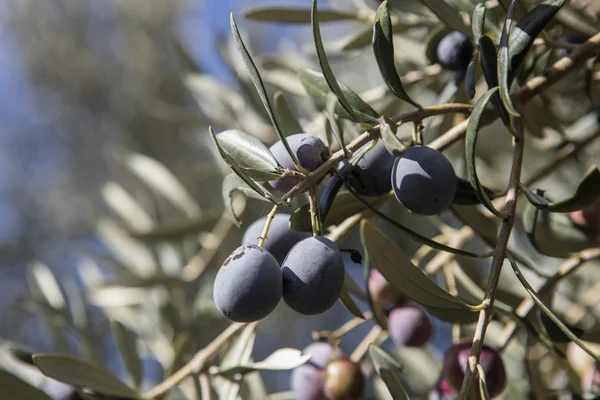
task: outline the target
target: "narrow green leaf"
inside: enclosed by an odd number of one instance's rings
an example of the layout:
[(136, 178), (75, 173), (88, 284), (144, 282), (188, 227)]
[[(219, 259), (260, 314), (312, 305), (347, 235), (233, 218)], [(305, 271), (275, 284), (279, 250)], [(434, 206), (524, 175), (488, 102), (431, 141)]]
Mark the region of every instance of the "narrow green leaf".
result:
[(239, 52), (255, 86), (258, 94), (277, 134), (294, 163), (298, 168), (299, 172), (303, 170), (298, 161), (295, 154), (289, 146), (286, 139), (272, 110), (264, 84), (257, 67), (251, 57), (249, 52), (244, 44), (234, 19), (233, 12), (230, 15), (230, 24), (236, 46)]
[(420, 109), (422, 109), (421, 105), (412, 100), (404, 88), (395, 66), (392, 25), (387, 0), (384, 0), (378, 8), (373, 26), (373, 38), (372, 42), (374, 54), (381, 74), (386, 84), (392, 93), (398, 98), (407, 102)]
[(515, 261), (509, 257), (508, 260), (515, 274), (525, 289), (539, 308), (555, 323), (566, 336), (574, 342), (582, 349), (598, 362), (600, 362), (600, 356), (587, 347), (558, 317), (540, 300), (535, 291), (522, 274)]
[[(492, 39), (484, 35), (479, 38), (478, 43), (478, 47), (480, 62), (485, 79), (489, 89), (499, 86), (498, 81), (497, 51)], [(498, 92), (492, 96), (492, 101), (504, 124), (507, 128), (511, 126), (510, 117), (504, 106)]]
[(491, 212), (499, 218), (503, 218), (503, 214), (494, 207), (483, 186), (480, 182), (477, 175), (476, 168), (475, 152), (480, 121), (488, 103), (493, 95), (497, 92), (498, 87), (489, 90), (479, 99), (474, 107), (468, 124), (465, 142), (465, 157), (469, 180), (477, 196), (483, 205)]
[[(298, 76), (302, 84), (305, 88), (308, 94), (316, 104), (324, 108), (327, 103), (327, 96), (331, 91), (326, 80), (322, 74), (306, 67), (298, 72)], [(344, 85), (340, 83), (340, 87), (345, 97), (351, 105), (356, 115), (360, 116), (362, 120), (375, 124), (380, 115), (359, 97), (360, 96)], [(352, 115), (343, 107), (340, 104), (335, 111), (338, 116), (345, 119), (356, 121)]]
[(0, 387), (2, 391), (0, 397), (4, 399), (11, 400), (23, 399), (24, 400), (52, 400), (48, 395), (41, 390), (29, 384), (8, 372), (0, 369)]
[(343, 150), (346, 155), (346, 157), (350, 157), (351, 155), (346, 148), (343, 135), (343, 129), (337, 118), (335, 114), (335, 110), (339, 102), (337, 96), (333, 93), (327, 93), (326, 108), (327, 117), (330, 124), (331, 130), (338, 143)]
[(371, 25), (350, 36), (343, 44), (341, 47), (341, 51), (347, 51), (358, 50), (363, 48), (371, 44), (373, 35), (372, 29)]
[(509, 64), (509, 40), (512, 21), (514, 10), (517, 0), (512, 0), (511, 4), (508, 10), (506, 19), (503, 27), (498, 54), (498, 79), (501, 99), (505, 107), (509, 114), (515, 117), (520, 117), (519, 113), (515, 109), (509, 94), (510, 89), (509, 78), (508, 79), (510, 65)]
[(245, 364), (235, 365), (224, 368), (220, 368), (212, 370), (210, 375), (224, 375), (231, 376), (235, 374), (247, 374), (256, 371), (277, 371), (290, 370), (298, 367), (306, 363), (311, 357), (309, 354), (303, 355), (301, 350), (289, 348), (281, 348), (274, 352), (262, 361)]
[[(267, 22), (276, 22), (290, 24), (307, 24), (311, 23), (311, 8), (282, 7), (276, 6), (256, 6), (244, 11), (243, 14), (246, 19)], [(360, 20), (360, 14), (334, 10), (319, 10), (318, 17), (321, 22), (329, 22), (353, 20)]]
[[(240, 365), (245, 365), (249, 363), (251, 359), (251, 355), (253, 350), (256, 336), (256, 324), (247, 324), (237, 338), (226, 352), (218, 369), (223, 370), (236, 367)], [(240, 390), (240, 380), (229, 380), (219, 387), (219, 399), (230, 400), (234, 400), (238, 399)]]
[(196, 218), (167, 222), (161, 225), (146, 231), (138, 231), (130, 232), (130, 236), (136, 239), (149, 242), (160, 241), (178, 240), (188, 235), (197, 234), (202, 231), (208, 230), (218, 219), (221, 215), (221, 210), (213, 210), (204, 211), (202, 215)]
[(436, 311), (443, 309), (447, 312), (451, 310), (459, 310), (469, 322), (476, 320), (477, 314), (470, 312), (473, 307), (453, 296), (437, 285), (420, 269), (414, 265), (398, 246), (370, 222), (363, 220), (361, 224), (361, 241), (370, 258), (386, 280), (402, 293), (413, 300)]
[(485, 5), (482, 3), (478, 3), (475, 7), (472, 16), (472, 21), (471, 21), (474, 38), (477, 40), (484, 34), (484, 30), (486, 11)]
[[(242, 222), (239, 218), (234, 209), (234, 193), (240, 192), (246, 196), (252, 198), (263, 201), (271, 201), (264, 195), (255, 189), (251, 188), (246, 182), (235, 173), (231, 173), (226, 176), (223, 181), (222, 190), (223, 203), (227, 211), (234, 220), (239, 228)], [(263, 190), (266, 194), (267, 190), (257, 185), (259, 190)]]
[(405, 152), (406, 148), (398, 138), (396, 135), (397, 128), (395, 123), (387, 118), (383, 116), (379, 118), (380, 130), (380, 136), (383, 141), (387, 151), (392, 155), (396, 156), (400, 156)]
[(274, 111), (281, 125), (281, 128), (286, 136), (303, 132), (302, 127), (294, 116), (288, 104), (282, 91), (277, 91), (274, 96)]
[(360, 310), (350, 295), (347, 286), (346, 282), (345, 282), (340, 296), (340, 300), (348, 311), (354, 316), (359, 318), (364, 319), (363, 313)]
[(443, 22), (448, 26), (455, 30), (462, 32), (465, 34), (470, 36), (472, 32), (465, 24), (463, 19), (459, 12), (453, 7), (443, 0), (420, 0), (425, 5)]
[(323, 46), (319, 25), (317, 7), (317, 0), (312, 0), (312, 6), (311, 19), (313, 35), (317, 54), (317, 57), (326, 82), (332, 92), (337, 96), (341, 106), (345, 109), (355, 122), (360, 122), (364, 123), (369, 121), (362, 119), (354, 111), (353, 107), (345, 96), (337, 81), (329, 64), (325, 50)]
[(123, 361), (131, 380), (136, 388), (139, 388), (143, 377), (143, 367), (137, 352), (137, 338), (135, 334), (128, 329), (119, 321), (113, 320), (111, 323), (111, 329)]
[[(528, 202), (529, 203), (525, 203), (522, 219), (524, 229), (530, 242), (535, 249), (541, 253), (543, 253), (537, 244), (536, 240), (535, 235), (538, 219), (539, 209)], [(544, 191), (537, 189), (533, 191), (539, 196), (543, 196)]]
[(468, 65), (467, 69), (465, 73), (465, 91), (467, 96), (471, 101), (475, 97), (476, 91), (475, 72), (476, 62), (478, 58), (478, 54), (474, 54), (471, 60)]
[(566, 198), (555, 202), (552, 202), (521, 185), (521, 187), (529, 202), (539, 209), (544, 211), (558, 213), (568, 213), (586, 208), (591, 205), (600, 198), (600, 171), (597, 166), (591, 166), (580, 181), (574, 193)]
[(370, 343), (368, 349), (369, 355), (372, 361), (378, 375), (382, 380), (389, 391), (394, 400), (407, 400), (409, 399), (408, 395), (402, 385), (399, 377), (402, 371), (402, 367), (397, 362), (378, 346), (372, 343)]
[(56, 354), (34, 354), (33, 357), (35, 364), (44, 375), (57, 380), (71, 385), (77, 388), (87, 388), (102, 394), (127, 398), (136, 399), (140, 398), (139, 394), (118, 379), (109, 372), (98, 366), (89, 363), (85, 361), (68, 356)]
[(597, 245), (591, 237), (585, 232), (575, 226), (567, 214), (561, 213), (555, 213), (539, 210), (538, 218), (535, 231), (535, 241), (537, 245), (537, 249), (543, 254), (553, 257), (565, 258), (570, 256), (576, 252)]
[(393, 219), (382, 213), (370, 204), (358, 194), (356, 192), (353, 188), (347, 185), (347, 187), (352, 194), (363, 204), (381, 219), (392, 225), (411, 238), (411, 239), (435, 249), (463, 256), (477, 258), (487, 258), (491, 255), (489, 254), (480, 255), (460, 249), (456, 249), (437, 242), (413, 231), (403, 226)]
[[(469, 181), (461, 179), (457, 177), (457, 190), (455, 196), (453, 200), (453, 204), (460, 205), (476, 205), (481, 203), (477, 195), (475, 190)], [(485, 191), (487, 195), (490, 199), (494, 199), (496, 196), (494, 192), (490, 189), (482, 185), (483, 190)]]
[(527, 13), (515, 26), (511, 31), (510, 38), (510, 47), (508, 52), (509, 68), (508, 84), (512, 82), (518, 69), (537, 36), (540, 34), (547, 24), (556, 14), (561, 8), (565, 4), (566, 0), (545, 0)]

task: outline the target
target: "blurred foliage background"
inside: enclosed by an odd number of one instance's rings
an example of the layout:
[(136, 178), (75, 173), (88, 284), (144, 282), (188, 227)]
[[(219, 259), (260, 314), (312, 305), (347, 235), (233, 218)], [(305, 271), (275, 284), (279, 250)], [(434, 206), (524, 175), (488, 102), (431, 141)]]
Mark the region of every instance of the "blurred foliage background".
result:
[[(144, 361), (144, 389), (160, 381), (165, 372), (186, 360), (172, 360), (178, 354), (192, 355), (228, 324), (213, 308), (210, 284), (215, 275), (203, 265), (202, 256), (216, 266), (238, 245), (244, 227), (269, 211), (265, 203), (240, 202), (239, 207), (246, 207), (241, 230), (223, 217), (222, 180), (227, 168), (215, 153), (207, 129), (243, 128), (268, 144), (276, 139), (230, 40), (228, 12), (234, 11), (251, 52), (258, 57), (270, 90), (284, 90), (305, 131), (316, 134), (323, 126), (291, 70), (317, 64), (309, 25), (289, 26), (244, 21), (240, 10), (260, 2), (245, 0), (18, 0), (4, 0), (0, 5), (0, 315), (0, 336), (8, 341), (25, 344), (40, 352), (58, 351), (94, 358), (123, 379), (127, 379), (125, 361), (117, 350), (114, 323), (119, 323), (143, 340), (136, 346)], [(351, 51), (340, 50), (365, 41), (365, 23), (351, 21), (322, 25), (324, 40), (337, 77), (370, 100), (376, 111), (387, 110), (393, 115), (412, 110), (381, 94), (385, 87), (373, 59), (369, 33), (364, 44)], [(545, 117), (544, 138), (532, 138), (525, 158), (537, 162), (525, 165), (524, 176), (530, 176), (553, 157), (550, 151), (565, 139), (575, 140), (597, 128), (589, 113), (591, 108), (580, 74), (558, 85), (555, 93), (569, 93), (569, 97), (543, 99), (553, 112)], [(414, 28), (408, 19), (406, 32), (394, 39), (399, 54), (396, 61), (411, 95), (423, 105), (439, 104), (453, 76), (429, 65), (423, 47), (424, 38), (438, 22), (430, 12)], [(261, 359), (280, 347), (302, 348), (311, 341), (312, 330), (336, 328), (351, 317), (340, 303), (318, 317), (302, 317), (281, 306), (258, 327), (254, 358)], [(497, 191), (503, 188), (509, 174), (510, 139), (497, 133), (505, 128), (498, 122), (482, 133), (477, 155), (481, 158), (480, 175), (485, 182), (498, 182)], [(569, 194), (588, 164), (600, 163), (598, 142), (541, 183), (554, 198)], [(429, 237), (439, 233), (434, 226), (409, 215), (394, 203), (386, 205), (391, 213)], [(379, 2), (363, 0), (320, 1), (320, 8), (373, 9)], [(437, 359), (450, 340), (450, 325), (437, 321), (432, 353)], [(269, 393), (288, 389), (288, 373), (262, 374)], [(525, 296), (513, 275), (505, 275), (502, 286), (515, 305)], [(454, 121), (440, 116), (427, 129), (428, 141), (448, 129)], [(458, 145), (447, 152), (458, 174), (465, 177), (463, 150)], [(350, 351), (373, 325), (367, 322), (341, 343)], [(580, 29), (594, 32), (600, 6), (583, 2), (591, 22)], [(593, 283), (580, 280), (566, 289), (568, 297), (577, 288), (588, 295)], [(349, 273), (362, 283), (362, 267), (348, 260)], [(485, 279), (487, 263), (471, 266), (480, 282)], [(358, 237), (352, 235), (342, 247), (360, 248)], [(535, 259), (556, 269), (558, 260), (540, 256)], [(410, 253), (419, 246), (397, 239)], [(479, 249), (484, 243), (475, 241), (467, 249)], [(285, 2), (310, 7), (309, 1)], [(183, 271), (189, 280), (173, 278)], [(263, 0), (260, 4), (281, 4)]]

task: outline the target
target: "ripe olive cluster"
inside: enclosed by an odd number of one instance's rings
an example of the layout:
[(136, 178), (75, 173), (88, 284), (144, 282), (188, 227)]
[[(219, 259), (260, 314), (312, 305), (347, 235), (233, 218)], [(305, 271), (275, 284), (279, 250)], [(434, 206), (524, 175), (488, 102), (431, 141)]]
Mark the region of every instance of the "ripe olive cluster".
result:
[[(272, 312), (282, 298), (289, 307), (302, 314), (313, 315), (325, 312), (334, 305), (341, 293), (344, 284), (345, 270), (341, 252), (333, 242), (325, 237), (290, 231), (288, 224), (290, 214), (277, 214), (272, 218), (264, 246), (260, 247), (255, 244), (261, 236), (268, 221), (267, 217), (260, 218), (249, 226), (243, 237), (242, 246), (233, 251), (223, 264), (217, 275), (214, 285), (213, 295), (216, 306), (223, 315), (236, 322), (251, 322), (264, 318)], [(410, 146), (401, 157), (393, 157), (386, 148), (381, 140), (353, 167), (347, 183), (360, 195), (379, 196), (386, 194), (392, 189), (399, 202), (414, 213), (425, 215), (437, 214), (450, 206), (456, 192), (457, 180), (451, 164), (440, 152), (425, 146)], [(314, 171), (326, 161), (327, 148), (320, 138), (302, 133), (287, 137), (288, 144), (301, 166), (308, 171)], [(295, 170), (295, 164), (281, 141), (271, 146), (270, 151), (283, 168)], [(286, 176), (269, 183), (276, 189), (285, 192), (298, 185), (300, 177)], [(414, 310), (395, 310), (391, 315), (392, 326), (396, 319), (419, 318)], [(406, 332), (391, 336), (405, 342), (408, 338), (400, 339)]]

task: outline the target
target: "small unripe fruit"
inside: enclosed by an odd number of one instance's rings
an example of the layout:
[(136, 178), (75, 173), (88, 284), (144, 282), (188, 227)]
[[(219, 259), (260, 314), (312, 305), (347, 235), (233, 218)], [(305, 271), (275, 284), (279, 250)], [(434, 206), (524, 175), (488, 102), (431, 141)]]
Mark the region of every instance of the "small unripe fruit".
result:
[[(452, 345), (446, 352), (443, 365), (443, 376), (454, 390), (460, 391), (464, 379), (472, 344), (472, 341), (463, 341)], [(487, 345), (483, 345), (480, 358), (480, 363), (485, 373), (488, 392), (491, 397), (495, 397), (502, 393), (506, 385), (506, 371), (501, 357), (499, 353)]]
[(473, 54), (474, 48), (473, 44), (468, 36), (463, 33), (458, 31), (454, 31), (445, 36), (439, 43), (437, 49), (437, 56), (439, 64), (445, 69), (453, 71), (462, 71), (466, 70)]
[[(294, 232), (289, 230), (289, 224), (290, 214), (278, 213), (273, 219), (265, 242), (263, 248), (268, 251), (274, 256), (278, 263), (282, 263), (291, 248), (300, 241), (310, 236), (310, 234), (303, 232)], [(267, 219), (267, 215), (256, 220), (248, 227), (243, 236), (242, 241), (242, 245), (247, 245), (256, 244), (263, 231)]]
[(313, 315), (323, 313), (333, 306), (341, 294), (345, 277), (345, 271), (343, 258), (337, 246), (330, 240), (320, 236), (306, 238), (294, 246), (287, 256), (282, 265), (283, 285), (283, 299), (290, 308), (304, 315)]
[(324, 368), (332, 359), (342, 355), (341, 351), (327, 342), (315, 342), (304, 348), (303, 354), (309, 354), (312, 356), (307, 363), (294, 369), (291, 376), (291, 389), (295, 394), (297, 400), (327, 400), (323, 391), (323, 382)]
[(324, 371), (324, 381), (323, 390), (325, 395), (328, 400), (354, 400), (362, 398), (365, 384), (365, 380), (359, 365), (346, 357), (339, 357), (329, 362)]
[[(320, 138), (303, 133), (288, 136), (286, 139), (291, 149), (301, 166), (310, 172), (322, 165), (326, 158), (327, 154), (327, 150), (326, 146)], [(294, 163), (281, 140), (270, 147), (270, 151), (281, 167), (285, 169), (296, 170)], [(274, 188), (286, 193), (299, 183), (301, 179), (288, 176), (283, 178), (269, 182)]]
[(573, 222), (584, 229), (593, 234), (600, 234), (600, 200), (597, 200), (596, 202), (587, 208), (569, 213), (569, 216)]
[(373, 302), (386, 306), (387, 305), (394, 304), (400, 302), (404, 296), (395, 287), (391, 285), (377, 269), (371, 269), (369, 274), (368, 285), (368, 289)]
[[(388, 152), (382, 140), (379, 140), (375, 147), (367, 152), (352, 170), (348, 177), (348, 182), (359, 195), (368, 196), (381, 196), (389, 192), (392, 188), (389, 178), (393, 165), (395, 157)], [(362, 147), (364, 148), (371, 145), (371, 142)], [(342, 166), (346, 163), (342, 161)]]
[(600, 362), (595, 362), (585, 371), (581, 378), (581, 383), (582, 389), (584, 393), (595, 394), (600, 394)]
[(422, 215), (433, 215), (445, 210), (451, 205), (456, 193), (457, 179), (452, 165), (442, 153), (434, 149), (424, 146), (414, 146), (407, 149), (402, 156), (396, 158), (392, 172), (392, 185), (396, 198), (401, 204), (414, 213)]
[(282, 282), (279, 264), (269, 252), (255, 245), (246, 245), (238, 248), (232, 252), (218, 272), (214, 283), (213, 298), (217, 309), (225, 316), (234, 322), (251, 322), (259, 320), (270, 314), (280, 301), (282, 294)]
[(396, 345), (401, 346), (418, 347), (422, 346), (429, 341), (433, 334), (433, 327), (431, 321), (425, 312), (419, 308), (411, 306), (402, 306), (394, 309), (389, 313), (387, 324), (387, 328), (390, 338)]
[[(555, 323), (547, 314), (540, 310), (540, 318), (543, 326), (551, 340), (556, 343), (567, 343), (571, 341), (571, 340)], [(585, 331), (579, 328), (572, 326), (568, 324), (565, 324), (571, 331), (575, 336), (579, 338), (583, 335)]]

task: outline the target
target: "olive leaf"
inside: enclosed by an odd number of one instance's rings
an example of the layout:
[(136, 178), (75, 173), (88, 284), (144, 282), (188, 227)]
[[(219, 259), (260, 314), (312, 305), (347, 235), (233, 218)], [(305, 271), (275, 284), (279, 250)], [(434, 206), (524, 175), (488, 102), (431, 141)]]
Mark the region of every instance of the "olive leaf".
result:
[(288, 104), (282, 91), (277, 91), (274, 96), (274, 112), (278, 119), (281, 125), (281, 129), (286, 136), (303, 132), (302, 127), (292, 113)]
[(547, 256), (564, 258), (569, 256), (576, 252), (594, 245), (593, 241), (587, 233), (576, 227), (567, 215), (559, 213), (550, 213), (539, 209), (537, 222), (535, 227), (534, 236), (537, 250), (541, 253)]
[[(297, 72), (301, 82), (308, 94), (318, 106), (326, 107), (328, 93), (332, 92), (322, 73), (320, 73), (309, 68), (305, 68)], [(379, 117), (378, 113), (374, 110), (354, 92), (343, 84), (338, 85), (351, 106), (355, 114), (361, 117), (361, 119), (374, 123)], [(338, 116), (345, 119), (356, 121), (354, 117), (339, 103), (335, 111)]]
[(558, 201), (552, 202), (528, 189), (523, 185), (520, 186), (529, 202), (540, 210), (557, 213), (568, 213), (582, 209), (591, 205), (600, 198), (600, 171), (597, 166), (591, 166), (580, 181), (574, 193), (566, 198)]
[(465, 74), (465, 92), (468, 98), (471, 100), (475, 97), (476, 92), (475, 71), (476, 63), (479, 56), (478, 54), (474, 54), (471, 59), (467, 67)]
[(132, 399), (139, 399), (140, 397), (138, 393), (107, 371), (100, 367), (79, 359), (64, 355), (54, 354), (33, 354), (34, 363), (43, 374), (49, 377), (71, 385), (77, 388), (85, 388), (105, 395), (116, 396)]
[[(478, 51), (480, 59), (480, 64), (487, 84), (489, 89), (499, 86), (498, 81), (497, 51), (492, 39), (484, 35), (479, 38), (478, 43)], [(502, 121), (506, 127), (511, 127), (510, 117), (504, 106), (500, 97), (499, 93), (495, 93), (492, 97), (492, 102), (500, 116)]]
[(525, 289), (539, 308), (556, 324), (565, 335), (598, 362), (600, 362), (600, 356), (587, 347), (558, 317), (542, 302), (535, 291), (522, 274), (517, 264), (513, 259), (509, 257), (508, 260), (515, 274)]
[(484, 34), (484, 30), (486, 11), (486, 6), (482, 3), (478, 3), (475, 7), (473, 12), (471, 21), (473, 34), (474, 37), (477, 41)]
[[(530, 242), (535, 249), (541, 253), (544, 253), (540, 249), (537, 243), (535, 235), (538, 219), (539, 211), (541, 211), (530, 203), (526, 203), (524, 207), (522, 219), (523, 227)], [(539, 196), (543, 196), (544, 191), (536, 189), (535, 194)]]
[(240, 192), (246, 196), (259, 200), (266, 201), (270, 201), (266, 196), (273, 196), (264, 188), (255, 183), (256, 188), (251, 187), (241, 178), (235, 173), (229, 173), (224, 179), (222, 189), (222, 195), (225, 208), (230, 215), (239, 227), (242, 223), (234, 209), (234, 193)]
[(124, 326), (121, 322), (114, 320), (111, 323), (111, 329), (119, 350), (120, 354), (130, 378), (136, 388), (139, 388), (143, 377), (143, 366), (137, 351), (137, 338), (135, 334)]
[(471, 35), (471, 31), (465, 24), (459, 12), (453, 7), (443, 0), (420, 0), (425, 5), (443, 22), (448, 26), (455, 30), (459, 31), (467, 35)]
[(504, 23), (498, 53), (498, 68), (497, 72), (501, 98), (504, 105), (509, 114), (515, 117), (519, 117), (520, 115), (515, 109), (512, 103), (509, 92), (510, 88), (510, 82), (508, 77), (510, 65), (509, 64), (509, 40), (514, 10), (517, 0), (512, 0), (512, 1), (508, 10), (506, 19)]
[[(451, 318), (455, 321), (457, 317), (464, 322), (474, 322), (477, 318), (477, 314), (473, 312), (473, 307), (453, 296), (437, 285), (420, 269), (411, 262), (398, 245), (397, 245), (371, 223), (364, 219), (361, 224), (361, 241), (370, 258), (377, 268), (390, 284), (406, 296), (428, 308), (431, 313), (441, 318)], [(453, 312), (460, 309), (460, 313)]]
[(300, 166), (295, 154), (291, 149), (279, 125), (279, 123), (271, 107), (264, 84), (259, 72), (246, 47), (242, 39), (236, 24), (233, 13), (230, 13), (230, 24), (235, 44), (242, 58), (244, 63), (250, 74), (251, 79), (256, 89), (258, 94), (278, 137), (281, 141), (293, 162), (298, 168), (299, 172), (303, 170)]
[[(245, 365), (249, 363), (251, 359), (251, 355), (253, 350), (256, 337), (256, 324), (249, 324), (244, 327), (242, 331), (236, 339), (227, 350), (222, 360), (220, 366), (215, 370), (226, 370), (230, 368), (234, 368), (240, 365)], [(219, 388), (219, 399), (232, 400), (238, 399), (241, 380), (227, 380)]]
[(523, 61), (528, 51), (532, 45), (536, 37), (540, 34), (547, 24), (565, 4), (566, 0), (545, 0), (531, 10), (511, 29), (510, 36), (510, 47), (508, 51), (509, 70), (508, 83), (509, 85), (516, 75), (517, 70)]
[(386, 149), (391, 155), (397, 156), (401, 156), (404, 152), (407, 149), (397, 137), (396, 134), (397, 129), (395, 123), (387, 118), (383, 116), (379, 118), (380, 131), (380, 135)]
[(350, 295), (348, 289), (346, 281), (348, 279), (345, 279), (344, 285), (341, 292), (340, 296), (340, 300), (348, 311), (354, 316), (359, 318), (364, 319), (364, 316)]
[[(276, 6), (257, 6), (248, 9), (243, 12), (244, 18), (251, 20), (270, 22), (276, 22), (290, 24), (307, 24), (311, 23), (311, 8), (282, 7)], [(318, 17), (321, 22), (329, 22), (353, 20), (360, 20), (360, 14), (334, 10), (319, 10)]]
[(44, 400), (52, 400), (45, 392), (29, 384), (8, 372), (0, 369), (0, 386), (2, 389), (2, 398), (9, 399)]
[(378, 375), (382, 380), (389, 391), (393, 399), (398, 400), (407, 400), (409, 399), (408, 395), (402, 385), (399, 376), (403, 368), (392, 358), (388, 354), (375, 344), (371, 343), (368, 348), (369, 355), (373, 363), (375, 369)]
[[(178, 240), (188, 235), (197, 234), (202, 231), (205, 231), (215, 224), (221, 215), (221, 210), (213, 210), (205, 210), (199, 217), (166, 222), (163, 224), (144, 231), (135, 231), (129, 232), (130, 236), (136, 239), (148, 242)], [(239, 181), (243, 184), (250, 190), (241, 180)], [(236, 177), (238, 175), (230, 174)]]
[(475, 153), (480, 121), (488, 103), (493, 95), (498, 91), (498, 86), (489, 90), (478, 100), (474, 107), (468, 124), (465, 142), (465, 155), (469, 181), (474, 189), (477, 196), (483, 205), (491, 212), (499, 218), (503, 218), (503, 214), (497, 210), (493, 205), (477, 175), (476, 166)]
[(313, 36), (316, 49), (317, 56), (325, 81), (330, 89), (338, 98), (339, 102), (342, 107), (351, 117), (355, 122), (362, 123), (367, 123), (371, 122), (369, 118), (364, 118), (356, 113), (351, 103), (346, 97), (344, 92), (338, 83), (329, 64), (325, 50), (323, 46), (319, 25), (317, 9), (318, 0), (312, 0), (312, 6), (311, 19)]
[(407, 102), (420, 109), (423, 107), (411, 99), (404, 87), (396, 69), (394, 58), (394, 54), (393, 35), (391, 19), (387, 0), (384, 0), (378, 8), (373, 26), (373, 38), (372, 42), (374, 54), (381, 74), (386, 84), (392, 93), (398, 98)]
[[(462, 205), (476, 205), (481, 203), (477, 195), (475, 190), (469, 181), (457, 177), (457, 189), (453, 200), (453, 204)], [(490, 199), (494, 199), (496, 196), (495, 192), (488, 188), (482, 185), (483, 190), (485, 191), (487, 195)]]
[(253, 179), (259, 181), (266, 181), (276, 179), (282, 176), (282, 170), (274, 157), (266, 146), (258, 139), (251, 135), (236, 129), (230, 129), (220, 132), (216, 136), (221, 147), (235, 162), (237, 166), (243, 170)]
[(282, 348), (275, 351), (262, 361), (245, 364), (236, 365), (223, 368), (219, 368), (211, 371), (211, 375), (226, 375), (231, 376), (235, 374), (245, 374), (257, 371), (275, 371), (290, 370), (298, 367), (306, 363), (311, 357), (311, 355), (305, 354), (303, 355), (301, 350), (290, 348)]
[(335, 114), (335, 110), (339, 102), (337, 96), (333, 93), (327, 93), (326, 107), (326, 111), (329, 122), (333, 135), (336, 139), (347, 157), (351, 156), (351, 155), (346, 148), (344, 140), (343, 129), (342, 125), (340, 124), (336, 115)]
[(373, 31), (372, 33), (372, 28), (373, 27), (369, 26), (365, 28), (350, 36), (341, 46), (341, 51), (349, 51), (361, 49), (367, 46), (372, 43)]

